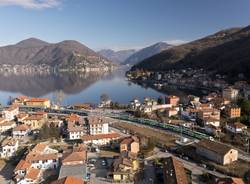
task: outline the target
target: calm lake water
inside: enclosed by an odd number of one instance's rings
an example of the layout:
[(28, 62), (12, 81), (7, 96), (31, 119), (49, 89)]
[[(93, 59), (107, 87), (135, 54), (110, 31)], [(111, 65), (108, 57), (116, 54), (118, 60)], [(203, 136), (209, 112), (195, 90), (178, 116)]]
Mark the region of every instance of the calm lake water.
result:
[(167, 94), (172, 95), (177, 95), (181, 97), (185, 97), (189, 94), (193, 93), (189, 91), (180, 90), (172, 88), (168, 88), (163, 90), (157, 90), (147, 87), (132, 83), (126, 80), (125, 75), (125, 71), (123, 68), (122, 70), (118, 70), (112, 73), (104, 74), (89, 73), (78, 75), (80, 74), (64, 74), (49, 76), (26, 76), (0, 75), (0, 103), (4, 105), (9, 101), (10, 97), (16, 97), (14, 96), (24, 95), (32, 97), (46, 97), (50, 98), (53, 102), (57, 104), (68, 105), (76, 103), (81, 103), (85, 102), (96, 103), (96, 104), (100, 102), (100, 95), (104, 93), (108, 94), (112, 101), (122, 103), (127, 103), (133, 99), (133, 98), (137, 98), (141, 100), (145, 97), (151, 97), (158, 98), (159, 96), (163, 96)]
[(104, 93), (108, 94), (113, 101), (123, 103), (127, 103), (135, 97), (141, 99), (147, 96), (156, 97), (163, 96), (164, 94), (155, 90), (150, 88), (146, 88), (136, 84), (134, 84), (126, 80), (124, 76), (125, 72), (124, 70), (119, 70), (112, 73), (102, 75), (89, 73), (89, 74), (78, 75), (74, 74), (68, 74), (53, 76), (15, 76), (11, 75), (7, 76), (0, 75), (0, 104), (7, 104), (8, 100), (12, 97), (20, 95), (24, 95), (34, 97), (46, 97), (50, 98), (53, 102), (58, 103), (65, 105), (68, 105), (80, 102), (84, 102), (99, 103), (101, 94)]

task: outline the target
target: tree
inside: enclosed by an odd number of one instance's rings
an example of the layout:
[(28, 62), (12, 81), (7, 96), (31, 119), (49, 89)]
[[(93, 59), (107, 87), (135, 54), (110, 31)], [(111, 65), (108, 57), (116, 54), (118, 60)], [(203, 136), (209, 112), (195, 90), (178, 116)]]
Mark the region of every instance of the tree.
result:
[(164, 104), (164, 100), (162, 96), (160, 96), (157, 101), (159, 105), (160, 103), (160, 105), (163, 104)]
[(104, 93), (102, 95), (101, 93), (100, 100), (103, 101), (104, 101), (104, 102), (109, 100), (109, 98), (108, 94)]
[(248, 170), (244, 175), (244, 179), (246, 183), (250, 183), (250, 170)]

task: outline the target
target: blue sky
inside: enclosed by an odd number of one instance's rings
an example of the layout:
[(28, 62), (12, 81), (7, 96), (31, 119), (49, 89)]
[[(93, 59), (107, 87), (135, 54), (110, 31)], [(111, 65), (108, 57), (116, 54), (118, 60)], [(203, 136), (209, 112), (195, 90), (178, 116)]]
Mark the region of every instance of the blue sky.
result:
[(31, 37), (36, 37), (51, 42), (57, 42), (68, 39), (72, 39), (77, 40), (96, 50), (103, 48), (123, 49), (130, 48), (138, 48), (160, 41), (165, 41), (174, 42), (177, 40), (190, 41), (226, 28), (250, 25), (250, 0), (0, 0), (0, 45), (12, 44), (24, 39)]

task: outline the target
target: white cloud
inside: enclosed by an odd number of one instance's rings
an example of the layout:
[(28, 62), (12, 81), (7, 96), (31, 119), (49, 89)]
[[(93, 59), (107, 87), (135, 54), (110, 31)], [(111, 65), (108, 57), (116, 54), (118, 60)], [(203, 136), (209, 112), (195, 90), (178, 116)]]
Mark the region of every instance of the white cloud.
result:
[(19, 6), (24, 8), (35, 9), (40, 9), (51, 8), (58, 7), (60, 4), (60, 0), (0, 0), (0, 6)]

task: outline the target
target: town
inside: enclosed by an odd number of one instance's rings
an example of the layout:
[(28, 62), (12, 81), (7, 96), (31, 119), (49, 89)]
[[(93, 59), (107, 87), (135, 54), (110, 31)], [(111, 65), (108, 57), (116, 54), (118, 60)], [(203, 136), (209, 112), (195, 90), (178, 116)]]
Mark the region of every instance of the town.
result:
[[(249, 145), (250, 135), (249, 120), (250, 104), (248, 92), (249, 87), (246, 82), (241, 81), (231, 85), (224, 85), (221, 89), (202, 96), (189, 95), (184, 99), (173, 94), (157, 98), (145, 97), (142, 102), (138, 99), (131, 99), (130, 104), (123, 104), (113, 103), (106, 93), (100, 96), (101, 103), (97, 106), (86, 103), (73, 104), (67, 107), (56, 105), (46, 98), (35, 98), (24, 96), (18, 96), (11, 99), (9, 105), (1, 107), (1, 117), (0, 122), (1, 142), (0, 149), (2, 176), (0, 180), (20, 184), (33, 183), (50, 183), (54, 184), (79, 183), (172, 183), (180, 184), (197, 183), (245, 183), (250, 182), (250, 165)], [(162, 78), (158, 76), (158, 82)]]

